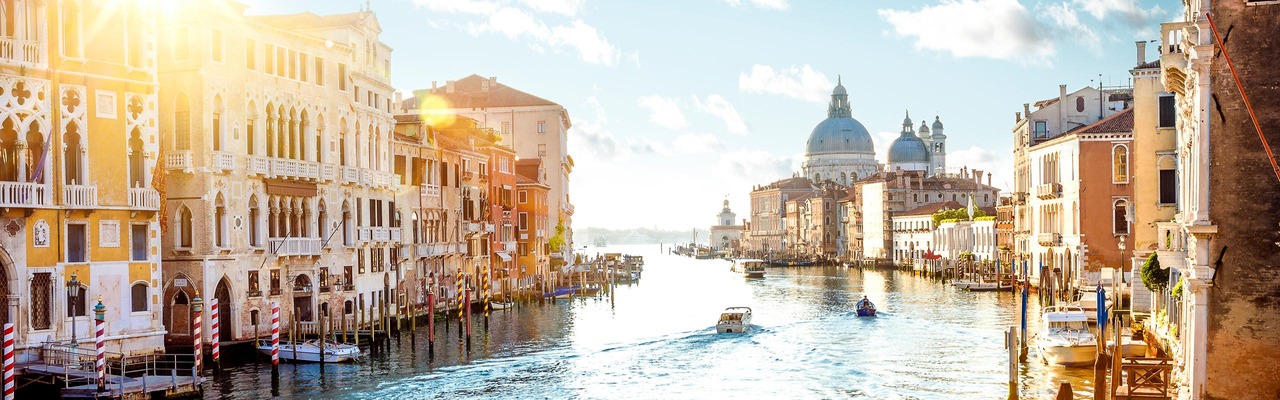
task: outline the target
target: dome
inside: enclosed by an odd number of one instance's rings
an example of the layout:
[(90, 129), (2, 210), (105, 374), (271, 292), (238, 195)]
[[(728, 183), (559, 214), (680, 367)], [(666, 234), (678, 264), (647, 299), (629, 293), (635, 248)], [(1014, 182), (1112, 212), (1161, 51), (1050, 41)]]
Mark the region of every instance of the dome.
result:
[(943, 125), (940, 121), (939, 117), (935, 116), (935, 120), (932, 125), (932, 129), (935, 131), (943, 129)]
[(918, 130), (918, 132), (922, 133), (926, 133), (931, 132), (929, 128), (923, 120), (922, 123)]
[(807, 155), (839, 153), (874, 153), (874, 145), (867, 129), (855, 119), (846, 117), (831, 117), (821, 122), (814, 128), (807, 142)]
[(921, 139), (907, 132), (903, 132), (890, 146), (888, 156), (888, 161), (890, 164), (911, 163), (930, 163), (930, 155), (927, 147)]

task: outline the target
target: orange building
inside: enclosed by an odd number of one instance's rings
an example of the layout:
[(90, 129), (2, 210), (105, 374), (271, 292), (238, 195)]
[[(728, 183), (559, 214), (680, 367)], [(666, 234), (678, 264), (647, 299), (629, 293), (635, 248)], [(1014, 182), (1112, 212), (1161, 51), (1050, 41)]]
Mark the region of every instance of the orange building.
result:
[(548, 201), (551, 187), (546, 183), (546, 172), (540, 158), (516, 160), (516, 234), (517, 272), (515, 278), (521, 287), (530, 287), (542, 282), (551, 283), (554, 275), (550, 269), (550, 250), (548, 230), (551, 228)]

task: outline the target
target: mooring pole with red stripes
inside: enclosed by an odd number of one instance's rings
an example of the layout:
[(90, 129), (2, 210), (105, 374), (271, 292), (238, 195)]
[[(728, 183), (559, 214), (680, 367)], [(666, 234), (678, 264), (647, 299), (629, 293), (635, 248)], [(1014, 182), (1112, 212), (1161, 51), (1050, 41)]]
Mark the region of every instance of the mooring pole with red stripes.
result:
[(217, 371), (220, 367), (220, 342), (219, 338), (220, 334), (220, 319), (218, 299), (216, 297), (210, 299), (211, 327), (210, 333), (211, 335), (211, 353), (214, 370)]
[(100, 295), (97, 303), (94, 307), (95, 317), (95, 332), (96, 362), (95, 366), (98, 389), (99, 392), (106, 392), (106, 386), (105, 343), (104, 345), (106, 323), (105, 325), (105, 314), (106, 308)]
[(195, 297), (192, 302), (193, 320), (193, 337), (194, 351), (193, 349), (195, 373), (198, 376), (202, 375), (203, 361), (202, 321), (203, 305), (203, 301), (197, 292)]
[(14, 330), (14, 324), (6, 322), (3, 326), (3, 380), (4, 400), (13, 400), (15, 388), (14, 373), (14, 357), (15, 353)]
[(434, 341), (435, 301), (433, 292), (428, 292), (427, 295), (428, 311), (427, 315), (428, 319), (428, 330), (429, 352), (429, 357), (433, 355), (434, 351)]

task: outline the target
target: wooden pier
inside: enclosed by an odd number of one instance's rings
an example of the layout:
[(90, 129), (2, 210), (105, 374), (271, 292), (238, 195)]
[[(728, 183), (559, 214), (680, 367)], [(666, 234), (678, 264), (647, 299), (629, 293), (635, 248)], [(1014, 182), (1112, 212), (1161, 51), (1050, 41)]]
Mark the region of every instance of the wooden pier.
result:
[(168, 398), (199, 396), (203, 391), (201, 385), (205, 380), (197, 369), (191, 354), (158, 354), (127, 356), (116, 353), (107, 353), (105, 385), (100, 391), (95, 368), (96, 352), (93, 348), (72, 347), (59, 344), (47, 344), (41, 347), (20, 350), (14, 374), (24, 381), (61, 387), (59, 394), (61, 398), (108, 398), (131, 399)]

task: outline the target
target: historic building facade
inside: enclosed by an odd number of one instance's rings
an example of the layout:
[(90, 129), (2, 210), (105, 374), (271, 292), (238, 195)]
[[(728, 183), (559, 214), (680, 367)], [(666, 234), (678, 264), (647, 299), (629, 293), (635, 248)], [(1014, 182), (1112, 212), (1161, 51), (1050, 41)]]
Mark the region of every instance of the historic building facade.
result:
[(748, 239), (744, 249), (762, 255), (786, 251), (785, 239), (788, 227), (788, 216), (786, 210), (786, 202), (793, 198), (805, 195), (815, 190), (816, 186), (807, 178), (799, 176), (780, 180), (769, 184), (755, 187), (750, 194), (751, 214), (748, 230), (744, 235)]
[(280, 302), (283, 323), (307, 331), (339, 305), (349, 320), (395, 302), (400, 256), (395, 252), (402, 238), (395, 193), (401, 179), (392, 174), (393, 103), (389, 75), (390, 48), (379, 41), (380, 26), (370, 11), (321, 16), (310, 14), (246, 16), (242, 4), (201, 0), (168, 10), (162, 21), (158, 60), (161, 91), (157, 101), (166, 176), (163, 258), (170, 266), (164, 270), (164, 322), (171, 338), (189, 344), (191, 303), (196, 296), (219, 299), (223, 340), (247, 339), (270, 329), (269, 303)]
[[(162, 352), (166, 324), (162, 324), (160, 232), (160, 197), (152, 182), (158, 157), (157, 100), (157, 72), (155, 66), (156, 10), (149, 5), (130, 2), (114, 5), (92, 2), (13, 0), (2, 3), (4, 17), (0, 27), (0, 104), (0, 227), (0, 321), (15, 323), (15, 346), (20, 349), (51, 342), (93, 347), (93, 309), (98, 303), (106, 307), (106, 350), (130, 355)], [(107, 34), (99, 26), (122, 27)]]
[(745, 226), (736, 224), (736, 214), (730, 209), (728, 200), (723, 200), (723, 206), (721, 211), (717, 216), (717, 223), (711, 226), (709, 233), (709, 240), (710, 246), (713, 251), (726, 250), (724, 251), (735, 250), (739, 248)]
[(802, 165), (802, 175), (817, 183), (829, 180), (847, 186), (862, 178), (873, 174), (879, 169), (875, 156), (874, 144), (868, 131), (860, 122), (853, 118), (847, 91), (841, 82), (833, 90), (828, 110), (828, 117), (816, 126), (807, 140), (805, 160)]

